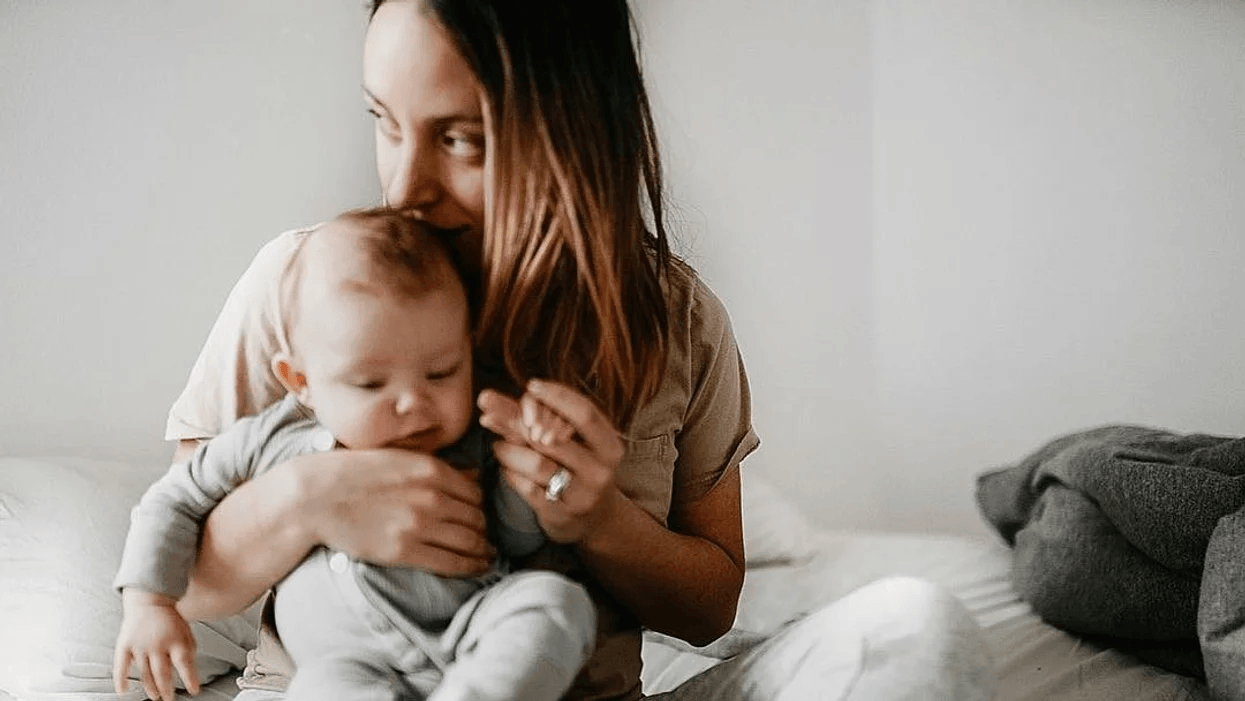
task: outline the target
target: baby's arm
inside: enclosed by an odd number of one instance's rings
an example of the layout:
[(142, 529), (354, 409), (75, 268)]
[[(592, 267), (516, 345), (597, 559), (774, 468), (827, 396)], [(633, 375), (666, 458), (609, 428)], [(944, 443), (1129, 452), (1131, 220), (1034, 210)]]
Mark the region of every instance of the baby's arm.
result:
[(189, 626), (176, 609), (177, 600), (185, 593), (203, 519), (230, 490), (251, 476), (254, 463), (245, 449), (254, 440), (254, 420), (248, 418), (216, 438), (201, 445), (187, 461), (174, 464), (164, 476), (149, 488), (131, 514), (131, 525), (114, 585), (123, 593), (123, 622), (115, 645), (113, 675), (118, 694), (128, 690), (131, 663), (137, 665), (145, 692), (153, 699), (173, 700), (172, 672), (176, 668), (190, 693), (198, 693), (199, 683), (194, 663), (196, 645)]

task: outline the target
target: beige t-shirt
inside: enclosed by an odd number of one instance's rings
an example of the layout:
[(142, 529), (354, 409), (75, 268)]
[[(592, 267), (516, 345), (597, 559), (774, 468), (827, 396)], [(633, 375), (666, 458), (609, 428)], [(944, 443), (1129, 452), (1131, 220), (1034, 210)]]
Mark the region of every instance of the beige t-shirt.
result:
[[(692, 503), (706, 494), (760, 444), (752, 427), (748, 381), (727, 314), (720, 301), (690, 269), (674, 265), (665, 288), (670, 309), (670, 334), (667, 366), (657, 397), (640, 409), (625, 433), (626, 451), (615, 478), (622, 492), (665, 525), (672, 503)], [(285, 394), (269, 366), (274, 353), (289, 346), (279, 312), (279, 283), (290, 257), (310, 228), (283, 233), (263, 247), (232, 290), (190, 374), (187, 385), (170, 410), (166, 431), (167, 440), (214, 437), (240, 416), (253, 415)], [(556, 570), (586, 584), (597, 605), (599, 624), (596, 650), (566, 698), (586, 701), (639, 699), (641, 629), (636, 619), (593, 580), (570, 546), (550, 546), (535, 557), (532, 565)], [(283, 667), (289, 665), (281, 649), (267, 650), (277, 638), (268, 630), (243, 679), (266, 688), (283, 687)]]

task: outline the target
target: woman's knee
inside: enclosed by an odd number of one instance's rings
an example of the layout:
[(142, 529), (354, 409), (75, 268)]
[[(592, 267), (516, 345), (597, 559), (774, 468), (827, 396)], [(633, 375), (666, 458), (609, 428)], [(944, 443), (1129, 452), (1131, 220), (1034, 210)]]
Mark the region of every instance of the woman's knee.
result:
[(852, 596), (859, 596), (865, 606), (877, 616), (920, 623), (946, 619), (957, 619), (968, 615), (960, 602), (942, 588), (927, 580), (909, 576), (891, 576), (873, 582), (856, 591)]
[(825, 636), (841, 635), (844, 629), (854, 630), (861, 638), (872, 644), (916, 644), (934, 654), (953, 654), (954, 649), (969, 646), (978, 647), (982, 645), (980, 628), (960, 601), (945, 590), (929, 581), (909, 576), (893, 576), (877, 580), (855, 591), (815, 614), (812, 625), (822, 628)]

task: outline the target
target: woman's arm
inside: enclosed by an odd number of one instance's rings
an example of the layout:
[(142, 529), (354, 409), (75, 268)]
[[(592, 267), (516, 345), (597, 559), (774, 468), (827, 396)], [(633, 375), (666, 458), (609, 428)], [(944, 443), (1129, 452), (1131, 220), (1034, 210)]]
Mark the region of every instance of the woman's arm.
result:
[(664, 527), (615, 488), (617, 506), (577, 548), (585, 562), (608, 590), (634, 613), (645, 626), (702, 647), (725, 634), (733, 625), (744, 576), (744, 553), (740, 507), (740, 482), (738, 470), (732, 470), (715, 488), (698, 501), (684, 508), (681, 515), (671, 514), (671, 530)]
[(365, 561), (418, 567), (452, 577), (486, 572), (493, 553), (487, 540), (479, 486), (467, 475), (431, 456), (399, 450), (337, 451), (294, 457), (238, 487), (213, 510), (206, 522), (189, 588), (177, 607), (188, 620), (215, 618), (241, 611), (291, 571), (315, 545), (324, 545)]
[[(539, 398), (568, 420), (580, 435), (582, 442), (526, 443), (518, 403), (493, 391), (481, 394), (482, 423), (508, 439), (494, 446), (507, 478), (532, 505), (552, 540), (574, 544), (601, 584), (630, 609), (644, 626), (702, 646), (723, 635), (733, 623), (742, 584), (744, 558), (738, 470), (730, 470), (708, 495), (671, 513), (668, 529), (620, 492), (613, 477), (623, 453), (621, 442), (608, 420), (590, 400), (564, 386), (545, 382), (531, 384), (531, 392), (543, 392)], [(571, 483), (559, 501), (550, 503), (545, 498), (545, 488), (553, 474), (564, 466), (571, 474)]]
[(177, 604), (178, 611), (187, 620), (209, 620), (234, 614), (246, 608), (295, 567), (317, 542), (298, 512), (296, 466), (288, 463), (239, 486), (212, 511), (204, 525), (196, 560), (187, 591)]

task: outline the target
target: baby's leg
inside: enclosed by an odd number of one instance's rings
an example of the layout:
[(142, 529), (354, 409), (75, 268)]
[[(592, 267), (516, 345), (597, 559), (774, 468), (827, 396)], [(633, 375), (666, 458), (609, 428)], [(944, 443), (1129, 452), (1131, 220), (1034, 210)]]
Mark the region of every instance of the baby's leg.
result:
[(288, 691), (288, 698), (297, 701), (372, 699), (424, 699), (435, 685), (439, 675), (432, 661), (367, 600), (355, 578), (354, 568), (358, 566), (343, 555), (319, 548), (277, 587), (274, 608), (277, 630), (297, 669)]
[(589, 656), (595, 641), (596, 615), (591, 601), (582, 586), (554, 573), (531, 571), (510, 575), (468, 603), (451, 624), (443, 639), (453, 657), (439, 686), (429, 697), (429, 701), (491, 700), (524, 701), (555, 701), (568, 690), (580, 667)]

